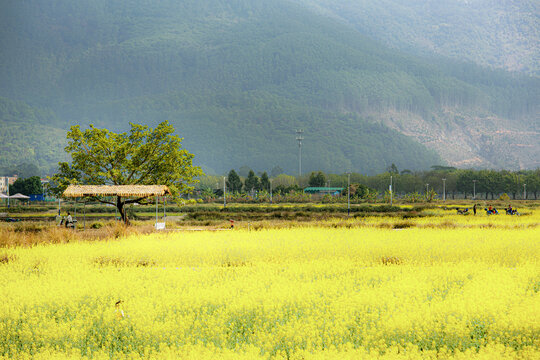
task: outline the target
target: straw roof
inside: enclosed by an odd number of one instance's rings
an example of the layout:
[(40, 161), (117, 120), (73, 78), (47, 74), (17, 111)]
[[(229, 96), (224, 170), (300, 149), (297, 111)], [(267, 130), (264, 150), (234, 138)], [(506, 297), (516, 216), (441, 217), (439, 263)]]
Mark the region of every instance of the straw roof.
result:
[(73, 197), (96, 196), (117, 196), (136, 197), (159, 196), (170, 194), (169, 188), (164, 185), (69, 185), (62, 195), (65, 197)]

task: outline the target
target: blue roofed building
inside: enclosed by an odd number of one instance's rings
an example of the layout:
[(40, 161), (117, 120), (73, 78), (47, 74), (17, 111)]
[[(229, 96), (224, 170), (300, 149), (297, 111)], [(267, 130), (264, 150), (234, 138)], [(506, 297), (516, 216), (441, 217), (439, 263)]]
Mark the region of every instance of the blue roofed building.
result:
[(340, 196), (344, 188), (342, 187), (308, 187), (304, 189), (304, 193), (320, 196), (328, 195), (333, 196)]

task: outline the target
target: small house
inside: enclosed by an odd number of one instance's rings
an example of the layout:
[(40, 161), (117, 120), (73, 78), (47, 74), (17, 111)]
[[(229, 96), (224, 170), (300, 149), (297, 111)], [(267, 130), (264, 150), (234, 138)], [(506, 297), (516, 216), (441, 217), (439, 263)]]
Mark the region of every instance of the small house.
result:
[(304, 189), (304, 193), (305, 193), (317, 196), (317, 197), (321, 197), (325, 195), (336, 196), (340, 196), (344, 188), (340, 187), (308, 187)]

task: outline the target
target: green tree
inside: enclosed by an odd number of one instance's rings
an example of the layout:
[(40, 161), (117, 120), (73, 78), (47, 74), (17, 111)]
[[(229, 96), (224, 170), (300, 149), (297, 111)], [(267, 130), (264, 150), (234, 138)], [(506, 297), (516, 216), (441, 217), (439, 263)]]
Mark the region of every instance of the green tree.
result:
[(261, 190), (268, 191), (270, 190), (270, 183), (268, 175), (266, 172), (263, 172), (260, 179), (260, 186)]
[(474, 184), (473, 180), (478, 180), (477, 177), (478, 175), (472, 170), (463, 170), (465, 171), (461, 171), (456, 181), (456, 187), (457, 191), (462, 192), (464, 195), (466, 200), (467, 196), (467, 192), (468, 193), (472, 194), (474, 189)]
[(255, 174), (253, 170), (250, 170), (244, 184), (246, 192), (251, 192), (259, 189), (260, 185), (259, 179)]
[(524, 181), (527, 185), (527, 193), (530, 194), (528, 193), (534, 194), (534, 199), (537, 200), (538, 196), (539, 195), (537, 195), (540, 190), (540, 169), (538, 169), (534, 171), (530, 171), (526, 176), (524, 180)]
[(309, 180), (309, 186), (314, 187), (324, 187), (326, 184), (326, 177), (324, 173), (320, 171), (316, 173), (314, 172), (313, 171), (310, 175)]
[(429, 189), (429, 190), (430, 191), (426, 192), (425, 197), (426, 202), (433, 202), (433, 201), (437, 196), (438, 194), (433, 189)]
[(354, 192), (354, 196), (364, 199), (368, 197), (370, 193), (374, 193), (377, 191), (375, 190), (370, 188), (365, 185), (361, 184), (356, 184), (356, 188)]
[(241, 192), (243, 184), (240, 178), (233, 168), (229, 173), (227, 178), (226, 185), (227, 189), (231, 192)]
[[(361, 199), (366, 199), (370, 196), (369, 195), (376, 192), (376, 190), (372, 189), (365, 185), (363, 184), (353, 183), (351, 184), (350, 185), (350, 195), (351, 197), (355, 197)], [(345, 187), (342, 192), (341, 195), (343, 196), (347, 196), (348, 194), (347, 188)]]
[(33, 176), (25, 179), (19, 178), (11, 185), (9, 191), (11, 195), (18, 193), (20, 193), (24, 195), (41, 194), (43, 193), (43, 189), (40, 177), (38, 176)]
[(197, 187), (197, 188), (202, 190), (211, 189), (213, 190), (222, 189), (223, 185), (223, 177), (221, 177), (213, 175), (206, 175), (199, 177), (199, 183)]
[(520, 175), (514, 172), (504, 170), (501, 172), (502, 182), (502, 188), (505, 193), (511, 193), (514, 200), (516, 199), (516, 195), (520, 192), (522, 184), (520, 177)]
[[(59, 163), (59, 171), (50, 178), (54, 184), (51, 190), (58, 195), (70, 184), (98, 185), (167, 185), (174, 200), (179, 201), (182, 194), (191, 192), (195, 182), (194, 178), (202, 174), (201, 168), (192, 165), (193, 155), (181, 147), (182, 139), (174, 134), (174, 128), (165, 120), (154, 129), (147, 126), (130, 123), (131, 127), (129, 133), (115, 133), (105, 129), (99, 129), (91, 125), (89, 129), (82, 131), (79, 126), (72, 126), (67, 134), (68, 144), (65, 149), (71, 156), (72, 160), (71, 164), (64, 162)], [(97, 197), (93, 198), (103, 203), (112, 204), (116, 206), (124, 222), (129, 223), (124, 209), (127, 204), (147, 202), (147, 197), (129, 198), (119, 195), (113, 203), (105, 198)]]
[(280, 186), (284, 188), (293, 187), (293, 186), (298, 185), (297, 182), (296, 178), (294, 176), (283, 174), (281, 174), (274, 178), (273, 183), (274, 187), (276, 188)]
[(393, 163), (387, 168), (387, 172), (391, 173), (392, 174), (399, 174), (399, 172), (397, 166)]

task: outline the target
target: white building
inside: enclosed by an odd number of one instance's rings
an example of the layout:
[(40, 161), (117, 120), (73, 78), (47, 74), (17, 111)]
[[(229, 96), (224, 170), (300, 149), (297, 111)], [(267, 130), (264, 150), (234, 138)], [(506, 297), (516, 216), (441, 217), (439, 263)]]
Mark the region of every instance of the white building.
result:
[(7, 194), (8, 188), (8, 184), (11, 185), (16, 181), (18, 177), (17, 176), (7, 177), (2, 176), (1, 178), (0, 176), (0, 193), (2, 193)]
[(0, 177), (0, 193), (2, 193), (6, 194), (7, 192), (7, 182), (8, 178), (6, 177)]

